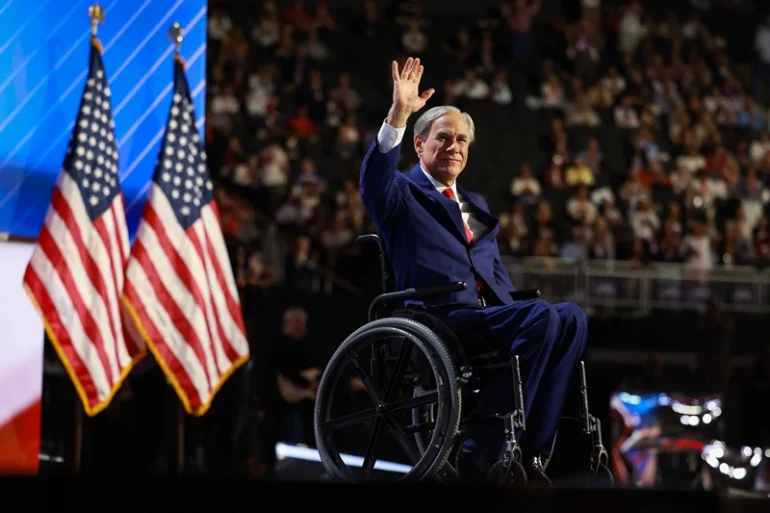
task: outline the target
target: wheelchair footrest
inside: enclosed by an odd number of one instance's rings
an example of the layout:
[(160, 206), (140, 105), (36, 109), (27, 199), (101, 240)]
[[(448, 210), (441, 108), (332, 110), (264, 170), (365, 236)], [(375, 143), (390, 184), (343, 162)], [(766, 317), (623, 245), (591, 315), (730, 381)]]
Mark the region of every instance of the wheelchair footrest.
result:
[(520, 420), (523, 416), (523, 412), (517, 409), (515, 411), (503, 416), (504, 426), (504, 433), (505, 445), (503, 458), (504, 464), (508, 469), (508, 462), (511, 458), (516, 461), (521, 461), (522, 456), (521, 449), (515, 435), (516, 429), (522, 429)]
[(513, 419), (517, 429), (526, 430), (526, 421), (524, 411), (524, 407), (523, 388), (519, 363), (519, 355), (511, 355), (511, 364), (513, 377), (514, 397), (514, 403), (515, 407)]

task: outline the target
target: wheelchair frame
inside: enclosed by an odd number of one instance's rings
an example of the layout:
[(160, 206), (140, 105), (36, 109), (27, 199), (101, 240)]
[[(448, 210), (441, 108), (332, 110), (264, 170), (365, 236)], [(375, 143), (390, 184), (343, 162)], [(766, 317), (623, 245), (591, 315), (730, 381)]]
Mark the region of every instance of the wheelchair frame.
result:
[[(516, 430), (526, 431), (522, 382), (518, 355), (512, 354), (508, 359), (500, 358), (501, 349), (473, 355), (469, 360), (458, 338), (443, 322), (430, 313), (410, 308), (393, 309), (390, 314), (382, 317), (378, 315), (381, 308), (389, 303), (426, 298), (464, 290), (468, 285), (464, 282), (455, 282), (438, 286), (410, 288), (398, 291), (389, 291), (391, 276), (383, 241), (377, 234), (369, 234), (357, 237), (358, 243), (376, 243), (380, 261), (382, 292), (371, 301), (368, 313), (368, 323), (357, 330), (351, 337), (365, 331), (371, 324), (374, 330), (381, 330), (380, 321), (387, 319), (408, 319), (435, 334), (456, 361), (459, 372), (455, 378), (460, 388), (467, 388), (477, 376), (476, 371), (487, 371), (510, 367), (513, 375), (514, 410), (508, 413), (496, 414), (482, 418), (472, 415), (463, 419), (458, 409), (457, 429), (452, 434), (453, 440), (443, 442), (451, 445), (432, 477), (441, 479), (458, 477), (457, 470), (446, 460), (448, 453), (459, 449), (462, 425), (493, 418), (502, 419), (504, 426), (504, 447), (502, 459), (493, 466), (489, 479), (495, 482), (523, 484), (526, 480), (526, 473), (521, 462), (522, 452), (515, 434)], [(601, 421), (590, 413), (588, 408), (587, 385), (584, 360), (578, 364), (580, 399), (579, 403), (580, 419), (561, 416), (566, 420), (578, 421), (582, 426), (583, 433), (591, 436), (592, 446), (589, 468), (593, 475), (610, 483), (614, 481), (608, 466), (608, 454), (602, 442)], [(323, 446), (321, 410), (324, 406), (319, 401), (316, 406), (315, 425), (316, 439), (324, 466), (332, 473), (336, 474)], [(536, 299), (542, 295), (538, 289), (516, 291), (510, 294), (515, 301)], [(374, 350), (370, 363), (372, 375), (376, 374), (382, 363)], [(392, 384), (388, 383), (386, 397), (390, 393)], [(393, 328), (404, 336), (409, 333)], [(327, 380), (322, 379), (321, 388), (326, 385)], [(399, 356), (398, 366), (404, 364)], [(381, 410), (384, 405), (380, 404), (376, 407)], [(445, 369), (451, 377), (451, 369)], [(413, 333), (409, 338), (415, 341)], [(336, 383), (328, 385), (334, 387)]]

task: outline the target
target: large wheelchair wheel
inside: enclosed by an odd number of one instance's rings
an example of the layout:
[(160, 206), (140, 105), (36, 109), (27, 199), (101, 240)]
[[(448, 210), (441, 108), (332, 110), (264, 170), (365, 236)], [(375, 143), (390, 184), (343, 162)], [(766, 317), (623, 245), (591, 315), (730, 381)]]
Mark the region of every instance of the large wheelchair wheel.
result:
[[(314, 418), (316, 443), (323, 465), (332, 476), (345, 481), (360, 482), (382, 477), (404, 481), (416, 481), (431, 478), (445, 465), (459, 428), (460, 416), (460, 391), (454, 362), (443, 341), (424, 325), (410, 319), (391, 317), (373, 321), (356, 330), (341, 344), (328, 363), (319, 385)], [(344, 385), (348, 363), (364, 385), (371, 405), (362, 411), (352, 412), (344, 411), (349, 404), (343, 394), (337, 394)], [(373, 475), (378, 460), (399, 460), (391, 455), (380, 455), (377, 450), (385, 439), (388, 434), (406, 462), (405, 472)], [(369, 434), (362, 457), (344, 460), (339, 446), (348, 438), (340, 434), (345, 427)], [(423, 412), (430, 411), (431, 415), (415, 415), (414, 411)], [(423, 421), (418, 424), (412, 420), (418, 417)]]

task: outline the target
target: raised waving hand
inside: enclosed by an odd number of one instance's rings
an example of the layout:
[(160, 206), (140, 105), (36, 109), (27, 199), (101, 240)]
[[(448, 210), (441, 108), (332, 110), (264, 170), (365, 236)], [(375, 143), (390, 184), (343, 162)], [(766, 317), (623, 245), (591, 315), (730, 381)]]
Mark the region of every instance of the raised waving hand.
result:
[(424, 69), (419, 58), (415, 59), (409, 57), (400, 71), (396, 61), (392, 61), (393, 97), (393, 102), (387, 120), (388, 124), (396, 128), (405, 127), (409, 116), (423, 108), (427, 102), (436, 91), (432, 88), (428, 89), (420, 93), (419, 88)]

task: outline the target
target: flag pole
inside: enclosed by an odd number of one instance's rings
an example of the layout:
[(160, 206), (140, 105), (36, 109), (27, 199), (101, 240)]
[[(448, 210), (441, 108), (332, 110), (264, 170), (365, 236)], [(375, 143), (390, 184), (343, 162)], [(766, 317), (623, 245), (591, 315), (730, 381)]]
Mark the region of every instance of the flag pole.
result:
[(74, 470), (76, 476), (80, 476), (82, 453), (83, 431), (83, 407), (80, 398), (76, 393), (74, 397), (75, 415), (75, 427), (73, 453), (74, 452), (73, 458)]
[(176, 449), (177, 457), (177, 473), (180, 478), (183, 475), (185, 463), (185, 412), (180, 400), (178, 401), (177, 408), (177, 445)]
[[(177, 455), (177, 472), (180, 477), (184, 474), (185, 461), (185, 411), (181, 402), (182, 401), (178, 401), (177, 406), (177, 445), (176, 449)], [(181, 59), (181, 45), (183, 38), (183, 30), (178, 22), (174, 22), (170, 28), (168, 34), (169, 40), (173, 42), (175, 46), (175, 59)]]
[[(79, 476), (81, 472), (83, 436), (84, 409), (80, 398), (76, 392), (74, 401), (75, 415), (75, 423), (73, 453), (73, 463), (75, 475)], [(105, 17), (104, 9), (99, 4), (98, 0), (88, 8), (88, 15), (90, 19), (92, 40), (97, 42), (98, 25), (104, 23)]]

